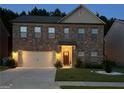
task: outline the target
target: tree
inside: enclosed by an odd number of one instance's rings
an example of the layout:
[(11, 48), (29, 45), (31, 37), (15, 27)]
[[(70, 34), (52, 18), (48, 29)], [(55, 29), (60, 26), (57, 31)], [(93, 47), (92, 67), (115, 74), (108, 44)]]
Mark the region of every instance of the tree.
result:
[(57, 10), (56, 8), (54, 12), (52, 12), (52, 16), (62, 16), (62, 15), (61, 11), (57, 8)]
[(25, 11), (22, 11), (20, 14), (20, 16), (22, 16), (27, 15)]
[(34, 7), (29, 13), (28, 11), (29, 15), (34, 15), (32, 16), (39, 15), (39, 9), (38, 11), (37, 7)]

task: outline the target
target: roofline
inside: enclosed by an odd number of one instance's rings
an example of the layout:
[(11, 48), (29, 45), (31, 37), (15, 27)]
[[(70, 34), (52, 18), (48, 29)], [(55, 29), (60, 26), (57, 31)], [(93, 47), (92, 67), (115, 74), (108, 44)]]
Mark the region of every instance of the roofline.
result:
[(106, 34), (104, 38), (104, 42), (105, 41), (109, 34), (110, 33), (111, 33), (112, 26), (113, 27), (116, 23), (117, 22), (121, 22), (117, 20), (115, 20), (113, 24), (112, 24), (110, 28)]
[(68, 17), (74, 12), (78, 9), (82, 7), (84, 7), (88, 12), (94, 16), (100, 21), (102, 21), (100, 22), (104, 24), (106, 23), (99, 18), (92, 12), (84, 5), (80, 4), (80, 5), (69, 13), (67, 14), (69, 15), (67, 15), (58, 21), (58, 23), (61, 22)]
[(41, 24), (69, 24), (82, 25), (103, 25), (105, 24), (97, 23), (55, 23), (57, 22), (53, 23), (43, 22), (13, 22), (13, 24), (20, 23), (28, 23)]
[(117, 23), (121, 23), (124, 24), (124, 22), (120, 20), (117, 19), (117, 21), (116, 19), (110, 28), (105, 36), (104, 40), (106, 40), (106, 39), (111, 31), (112, 27)]
[(113, 22), (123, 23), (124, 25), (124, 21), (118, 20), (118, 19)]

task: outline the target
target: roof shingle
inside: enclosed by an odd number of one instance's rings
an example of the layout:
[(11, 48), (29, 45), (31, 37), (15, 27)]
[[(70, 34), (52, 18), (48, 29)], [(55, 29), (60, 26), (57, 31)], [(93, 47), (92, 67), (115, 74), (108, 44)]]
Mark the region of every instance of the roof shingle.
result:
[(15, 19), (11, 21), (14, 23), (19, 23), (17, 22), (21, 23), (19, 22), (24, 23), (22, 22), (31, 23), (56, 23), (63, 17), (49, 16), (20, 16), (22, 17), (18, 17)]

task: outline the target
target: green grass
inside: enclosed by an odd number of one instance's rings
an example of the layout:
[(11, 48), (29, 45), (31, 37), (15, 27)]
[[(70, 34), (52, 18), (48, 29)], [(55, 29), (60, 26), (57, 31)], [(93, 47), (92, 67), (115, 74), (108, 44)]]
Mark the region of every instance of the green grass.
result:
[(117, 87), (105, 86), (60, 86), (61, 89), (124, 89), (124, 87)]
[(0, 66), (0, 71), (3, 71), (8, 69), (8, 67)]
[[(112, 76), (108, 75), (104, 75), (95, 73), (96, 70), (100, 70), (101, 69), (58, 69), (56, 72), (56, 76), (55, 80), (58, 81), (87, 81), (102, 82), (124, 82), (124, 75), (113, 76), (111, 75)], [(123, 72), (124, 69), (121, 69), (118, 71)], [(93, 72), (90, 71), (92, 70)]]

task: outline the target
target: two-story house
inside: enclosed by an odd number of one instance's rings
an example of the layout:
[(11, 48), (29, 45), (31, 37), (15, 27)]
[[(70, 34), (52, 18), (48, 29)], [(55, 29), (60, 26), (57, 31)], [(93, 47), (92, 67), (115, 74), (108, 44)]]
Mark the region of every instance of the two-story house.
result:
[(67, 15), (67, 16), (63, 17), (43, 16), (22, 16), (17, 18), (13, 20), (13, 58), (15, 58), (18, 62), (18, 66), (29, 67), (53, 67), (56, 60), (60, 60), (62, 63), (64, 67), (73, 67), (76, 63), (77, 58), (81, 59), (83, 63), (97, 64), (101, 64), (103, 57), (103, 40), (104, 34), (103, 36), (104, 30), (104, 22), (101, 20), (93, 13), (84, 6), (83, 5), (79, 5), (79, 6)]

